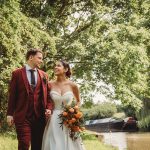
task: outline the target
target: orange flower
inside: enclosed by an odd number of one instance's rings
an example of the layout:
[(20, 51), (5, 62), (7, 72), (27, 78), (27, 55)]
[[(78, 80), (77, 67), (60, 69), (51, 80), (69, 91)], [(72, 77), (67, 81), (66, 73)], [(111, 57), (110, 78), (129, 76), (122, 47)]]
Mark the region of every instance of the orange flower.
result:
[(73, 113), (75, 111), (73, 110), (75, 109), (71, 108), (70, 107), (69, 112)]
[(69, 120), (68, 123), (71, 124), (74, 122), (71, 120)]
[(79, 106), (75, 105), (74, 108), (76, 110), (80, 109), (79, 108)]
[(77, 126), (74, 126), (72, 127), (73, 131), (79, 131), (81, 129)]
[(76, 119), (77, 118), (81, 118), (83, 116), (82, 112), (77, 112), (79, 113), (75, 114)]
[(69, 114), (67, 112), (63, 112), (63, 116), (67, 116)]
[(72, 123), (73, 123), (77, 120), (75, 118), (72, 118)]

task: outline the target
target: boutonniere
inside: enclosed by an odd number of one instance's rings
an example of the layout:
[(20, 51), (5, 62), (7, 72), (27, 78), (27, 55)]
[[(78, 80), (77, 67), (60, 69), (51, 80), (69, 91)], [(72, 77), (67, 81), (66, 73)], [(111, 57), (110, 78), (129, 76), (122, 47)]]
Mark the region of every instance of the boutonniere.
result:
[(43, 79), (44, 84), (47, 84), (47, 79), (45, 75), (44, 74)]

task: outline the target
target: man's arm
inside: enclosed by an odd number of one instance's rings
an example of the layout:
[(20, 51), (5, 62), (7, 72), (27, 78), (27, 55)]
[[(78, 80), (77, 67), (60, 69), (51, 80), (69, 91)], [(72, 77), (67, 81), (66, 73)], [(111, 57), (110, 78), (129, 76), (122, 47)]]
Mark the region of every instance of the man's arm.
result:
[(50, 110), (53, 110), (54, 106), (53, 99), (52, 101), (50, 94), (51, 86), (48, 82), (47, 87), (47, 107), (46, 108)]
[[(51, 87), (49, 83), (47, 83), (47, 101), (45, 113), (47, 120), (49, 118), (52, 113), (54, 106), (53, 100), (51, 99), (50, 94)], [(48, 75), (47, 78), (48, 80)]]
[(16, 101), (16, 97), (17, 91), (16, 93), (17, 87), (17, 82), (15, 72), (13, 72), (12, 75), (11, 80), (9, 85), (8, 94), (9, 94), (8, 97), (8, 101), (7, 116), (7, 122), (9, 126), (10, 124), (10, 127), (13, 123), (14, 122), (13, 117), (14, 112), (15, 108)]

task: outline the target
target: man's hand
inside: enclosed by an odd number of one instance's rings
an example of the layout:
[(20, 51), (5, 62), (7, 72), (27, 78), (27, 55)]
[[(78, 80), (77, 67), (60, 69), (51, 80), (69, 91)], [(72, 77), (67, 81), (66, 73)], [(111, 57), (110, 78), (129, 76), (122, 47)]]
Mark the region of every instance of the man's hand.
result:
[(14, 122), (13, 116), (7, 116), (7, 122), (9, 126), (11, 126), (15, 123)]
[(51, 110), (47, 109), (45, 111), (46, 121), (51, 115)]

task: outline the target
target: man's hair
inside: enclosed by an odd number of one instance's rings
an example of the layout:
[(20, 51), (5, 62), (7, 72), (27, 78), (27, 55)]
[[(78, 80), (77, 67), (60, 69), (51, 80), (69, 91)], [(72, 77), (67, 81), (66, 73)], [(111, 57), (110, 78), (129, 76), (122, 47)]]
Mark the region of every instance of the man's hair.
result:
[(27, 59), (28, 61), (30, 56), (35, 56), (38, 52), (42, 54), (44, 53), (39, 49), (31, 49), (27, 51), (26, 56), (26, 61)]

